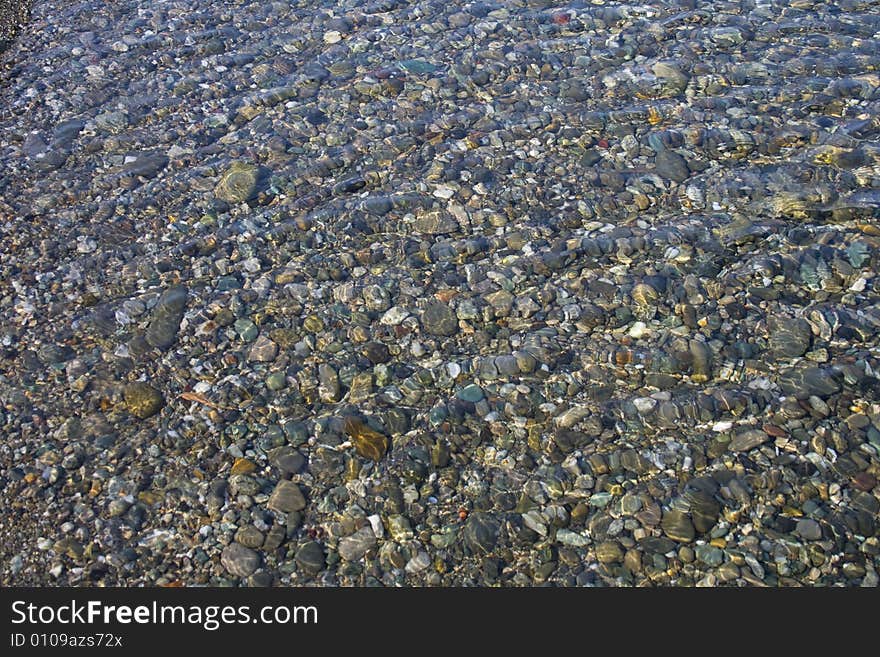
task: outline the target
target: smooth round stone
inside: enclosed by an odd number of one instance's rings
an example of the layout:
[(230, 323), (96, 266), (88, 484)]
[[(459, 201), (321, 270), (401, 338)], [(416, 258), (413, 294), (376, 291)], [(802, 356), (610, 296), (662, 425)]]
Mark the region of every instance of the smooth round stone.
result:
[(455, 334), (458, 330), (458, 321), (453, 311), (448, 305), (440, 303), (433, 303), (424, 310), (421, 319), (422, 325), (429, 334), (441, 336), (450, 336)]
[(260, 167), (242, 162), (234, 162), (223, 174), (214, 191), (216, 197), (231, 204), (236, 204), (248, 201), (255, 197), (260, 188), (264, 174)]
[(475, 384), (470, 384), (457, 392), (457, 397), (463, 401), (475, 403), (481, 401), (485, 396), (481, 387)]
[(781, 371), (777, 379), (780, 388), (787, 394), (793, 395), (797, 399), (807, 399), (814, 395), (820, 398), (824, 399), (840, 391), (840, 385), (826, 369), (819, 367), (799, 366)]
[(241, 528), (236, 532), (235, 538), (236, 542), (248, 548), (256, 549), (262, 546), (264, 541), (264, 536), (262, 532), (253, 525), (248, 525)]
[(681, 511), (671, 510), (664, 512), (661, 526), (665, 534), (672, 540), (685, 543), (693, 540), (695, 536), (695, 529), (691, 520), (687, 514)]
[(822, 537), (822, 529), (818, 522), (812, 519), (802, 519), (797, 522), (795, 531), (799, 536), (805, 540), (820, 540)]
[(252, 549), (245, 546), (237, 542), (234, 542), (225, 547), (221, 554), (221, 563), (226, 570), (233, 576), (238, 577), (246, 577), (252, 574), (258, 568), (260, 561), (259, 554)]
[(124, 388), (123, 395), (124, 400), (127, 410), (133, 415), (141, 419), (145, 419), (154, 415), (164, 406), (164, 400), (160, 392), (148, 384), (143, 382), (136, 382), (128, 385)]
[(377, 543), (375, 535), (371, 527), (365, 526), (351, 535), (343, 538), (339, 541), (338, 550), (340, 556), (347, 561), (356, 561), (360, 559), (371, 549), (375, 547)]
[(691, 175), (685, 158), (675, 152), (668, 150), (662, 150), (656, 155), (655, 162), (655, 167), (658, 175), (672, 180), (676, 182), (683, 182)]
[(298, 485), (291, 481), (281, 481), (277, 485), (270, 497), (267, 506), (271, 509), (283, 513), (288, 513), (304, 509), (306, 505), (306, 501)]
[(736, 434), (731, 440), (729, 444), (729, 450), (736, 452), (740, 452), (747, 451), (769, 440), (770, 436), (762, 430), (756, 429), (747, 429)]
[(287, 383), (285, 374), (282, 372), (273, 372), (266, 377), (266, 385), (270, 390), (277, 391), (286, 387)]
[(712, 545), (705, 544), (696, 546), (694, 551), (697, 560), (710, 567), (717, 567), (721, 565), (724, 558), (724, 554), (722, 550)]
[(767, 327), (769, 338), (769, 348), (775, 359), (792, 359), (803, 355), (810, 347), (812, 335), (809, 323), (805, 319), (774, 315), (768, 318)]
[(607, 564), (612, 563), (617, 563), (623, 561), (624, 553), (620, 545), (617, 541), (605, 541), (598, 544), (595, 549), (597, 560), (601, 563)]
[(298, 567), (307, 573), (314, 575), (322, 571), (326, 565), (326, 560), (323, 548), (320, 544), (314, 541), (310, 541), (300, 546), (295, 553), (294, 559)]
[(500, 530), (500, 523), (496, 518), (485, 512), (474, 512), (469, 515), (462, 533), (465, 544), (474, 554), (488, 554), (494, 549), (497, 542)]
[(294, 474), (300, 472), (306, 461), (305, 457), (297, 450), (287, 445), (273, 449), (269, 453), (269, 458), (270, 464), (277, 468), (282, 472), (286, 474)]

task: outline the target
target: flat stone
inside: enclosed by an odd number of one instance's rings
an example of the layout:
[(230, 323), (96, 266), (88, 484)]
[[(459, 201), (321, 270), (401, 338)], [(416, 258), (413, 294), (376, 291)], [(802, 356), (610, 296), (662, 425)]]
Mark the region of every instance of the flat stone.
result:
[(610, 563), (617, 563), (623, 561), (624, 553), (620, 545), (617, 541), (605, 541), (598, 544), (595, 549), (597, 560), (601, 563), (609, 564)]
[(256, 570), (260, 563), (260, 558), (257, 552), (237, 542), (234, 542), (225, 547), (221, 554), (221, 563), (226, 570), (232, 575), (236, 577), (246, 577), (252, 574)]
[(143, 382), (136, 382), (128, 385), (124, 388), (123, 397), (127, 410), (133, 415), (141, 419), (145, 419), (159, 412), (164, 405), (164, 400), (160, 392), (148, 384)]
[(304, 456), (297, 450), (290, 446), (283, 446), (274, 449), (269, 452), (269, 460), (272, 465), (280, 470), (285, 474), (294, 474), (299, 472), (305, 464), (306, 460)]
[(152, 312), (150, 323), (145, 334), (145, 340), (150, 346), (160, 349), (167, 349), (176, 341), (188, 296), (187, 288), (181, 285), (170, 288), (162, 294)]
[(496, 518), (486, 512), (474, 512), (469, 515), (463, 531), (463, 540), (474, 554), (487, 554), (493, 550), (497, 542), (500, 529), (500, 524)]
[(724, 554), (722, 550), (712, 545), (705, 544), (696, 546), (695, 553), (697, 560), (710, 567), (717, 567), (721, 565), (724, 558)]
[(276, 343), (264, 335), (260, 335), (254, 342), (248, 354), (248, 360), (252, 362), (270, 362), (276, 358), (279, 349)]
[(729, 444), (729, 449), (734, 452), (740, 452), (747, 451), (767, 441), (771, 438), (766, 432), (758, 429), (747, 429), (736, 434), (731, 440)]
[(674, 152), (667, 150), (662, 150), (655, 156), (655, 166), (658, 175), (672, 180), (676, 182), (683, 182), (691, 175), (685, 158)]
[(691, 520), (687, 514), (683, 512), (674, 510), (664, 512), (661, 526), (665, 534), (671, 539), (678, 542), (686, 543), (692, 541), (695, 536), (695, 529)]
[(315, 575), (322, 571), (326, 565), (326, 559), (324, 551), (321, 545), (313, 540), (305, 543), (298, 548), (295, 554), (294, 559), (298, 567), (307, 573)]
[(235, 162), (225, 171), (215, 189), (214, 193), (217, 198), (232, 204), (237, 204), (253, 199), (261, 189), (265, 178), (265, 172), (257, 166), (239, 162)]
[(461, 400), (474, 403), (478, 402), (484, 398), (484, 393), (482, 388), (475, 384), (471, 384), (466, 386), (457, 392), (456, 395)]
[(421, 318), (422, 325), (429, 334), (441, 336), (450, 336), (455, 334), (458, 330), (458, 321), (453, 311), (448, 305), (440, 303), (431, 303), (424, 311)]
[(271, 495), (267, 504), (268, 508), (283, 513), (288, 513), (304, 509), (306, 505), (306, 501), (298, 485), (294, 482), (285, 480), (278, 483)]
[(820, 540), (822, 537), (822, 529), (818, 522), (812, 519), (806, 518), (808, 519), (800, 519), (797, 523), (795, 531), (800, 537), (806, 540)]
[(371, 527), (365, 526), (349, 536), (340, 539), (338, 547), (339, 556), (348, 561), (355, 561), (360, 559), (370, 550), (376, 546), (377, 540), (375, 535)]

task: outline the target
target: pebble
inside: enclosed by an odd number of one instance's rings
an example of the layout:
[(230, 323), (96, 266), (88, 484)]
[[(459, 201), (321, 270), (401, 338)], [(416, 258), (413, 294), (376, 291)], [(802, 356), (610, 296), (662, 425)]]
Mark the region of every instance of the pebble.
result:
[(267, 506), (271, 509), (283, 513), (288, 513), (303, 510), (306, 506), (306, 501), (299, 487), (296, 483), (289, 481), (282, 481), (277, 484), (270, 497)]
[(224, 568), (234, 577), (242, 578), (247, 577), (254, 573), (260, 564), (260, 556), (256, 551), (237, 542), (233, 542), (224, 548), (221, 554), (221, 562)]
[(153, 387), (146, 383), (140, 382), (135, 382), (125, 386), (124, 391), (124, 397), (126, 408), (131, 414), (140, 419), (145, 419), (154, 415), (160, 411), (165, 403), (164, 399), (161, 393)]
[(343, 537), (339, 542), (338, 551), (340, 556), (347, 561), (356, 561), (361, 559), (367, 552), (376, 547), (377, 543), (376, 537), (371, 527), (363, 527), (349, 536)]

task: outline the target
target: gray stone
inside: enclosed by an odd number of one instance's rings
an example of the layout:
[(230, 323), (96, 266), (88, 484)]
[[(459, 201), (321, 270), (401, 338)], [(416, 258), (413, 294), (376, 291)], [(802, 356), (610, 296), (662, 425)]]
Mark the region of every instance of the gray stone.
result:
[(221, 554), (221, 563), (226, 570), (232, 575), (236, 577), (246, 577), (252, 574), (258, 568), (260, 561), (259, 554), (252, 549), (236, 542), (234, 542), (224, 548)]
[(730, 442), (729, 447), (730, 451), (739, 452), (747, 451), (769, 440), (770, 436), (762, 430), (756, 429), (748, 429), (735, 434)]
[(674, 152), (667, 150), (663, 150), (656, 154), (655, 165), (658, 175), (672, 180), (676, 182), (683, 182), (691, 175), (685, 158)]
[(812, 519), (800, 519), (797, 523), (795, 530), (800, 537), (806, 540), (820, 540), (822, 537), (822, 529), (818, 522)]
[(315, 575), (324, 569), (326, 565), (326, 560), (324, 551), (321, 545), (313, 540), (300, 546), (295, 553), (294, 559), (298, 567), (309, 574)]
[(188, 296), (187, 288), (183, 286), (175, 286), (165, 291), (160, 297), (151, 314), (151, 320), (145, 334), (145, 340), (150, 346), (160, 349), (167, 349), (176, 341)]
[(242, 203), (253, 199), (262, 188), (265, 181), (265, 171), (257, 166), (239, 162), (234, 162), (224, 173), (215, 189), (215, 194), (217, 198), (232, 204)]
[(305, 464), (306, 459), (299, 451), (290, 446), (284, 446), (273, 449), (269, 453), (269, 460), (272, 465), (280, 470), (285, 474), (294, 474), (299, 472)]
[(376, 546), (377, 542), (374, 532), (370, 526), (365, 526), (349, 536), (343, 538), (339, 541), (338, 550), (341, 557), (348, 561), (355, 561), (360, 559), (370, 550)]
[(695, 551), (696, 559), (710, 567), (716, 567), (720, 566), (724, 558), (724, 554), (722, 550), (712, 545), (705, 544), (696, 546)]
[(469, 515), (463, 531), (463, 540), (474, 554), (486, 554), (492, 551), (497, 543), (500, 530), (500, 524), (496, 518), (485, 512), (474, 512)]
[(685, 543), (693, 540), (695, 536), (695, 528), (690, 518), (685, 512), (674, 510), (664, 512), (661, 526), (665, 534), (672, 540)]
[(283, 513), (287, 513), (304, 509), (306, 505), (306, 501), (298, 485), (291, 481), (281, 481), (276, 486), (267, 503), (268, 508)]
[(809, 323), (803, 319), (777, 315), (773, 315), (768, 318), (767, 326), (769, 338), (769, 348), (774, 358), (782, 360), (800, 357), (810, 348), (812, 334)]

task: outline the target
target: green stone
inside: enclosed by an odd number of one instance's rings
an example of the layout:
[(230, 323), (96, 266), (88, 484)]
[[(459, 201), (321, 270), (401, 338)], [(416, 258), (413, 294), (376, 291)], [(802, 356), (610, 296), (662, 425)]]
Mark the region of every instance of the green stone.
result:
[(280, 390), (286, 387), (286, 378), (283, 372), (277, 371), (271, 373), (266, 379), (266, 386), (271, 390), (275, 391)]
[(484, 397), (484, 393), (481, 387), (475, 384), (471, 384), (457, 392), (457, 397), (463, 401), (475, 403), (481, 401)]
[(240, 318), (234, 322), (234, 328), (239, 336), (243, 341), (248, 342), (255, 340), (259, 333), (259, 328), (250, 320), (246, 318)]

